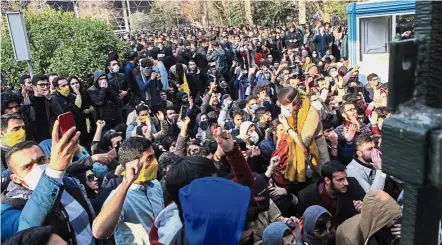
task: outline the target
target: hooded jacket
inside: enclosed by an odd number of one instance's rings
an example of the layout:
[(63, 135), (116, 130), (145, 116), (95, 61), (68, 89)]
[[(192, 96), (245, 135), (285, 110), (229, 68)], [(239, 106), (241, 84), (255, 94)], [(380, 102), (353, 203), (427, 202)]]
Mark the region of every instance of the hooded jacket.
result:
[(289, 232), (290, 232), (290, 228), (283, 222), (275, 222), (271, 224), (264, 230), (263, 236), (262, 245), (284, 245), (284, 239), (283, 241), (284, 233)]
[(121, 104), (118, 94), (113, 88), (110, 83), (109, 83), (107, 88), (101, 88), (98, 83), (98, 79), (103, 76), (106, 76), (106, 73), (102, 71), (94, 71), (94, 80), (93, 84), (87, 91), (92, 103), (96, 107), (96, 112), (97, 120), (116, 120), (121, 112), (120, 108)]
[(225, 179), (217, 177), (207, 177), (194, 180), (188, 185), (180, 189), (179, 196), (183, 213), (184, 225), (184, 237), (183, 232), (179, 232), (170, 244), (179, 244), (202, 245), (208, 244), (215, 245), (238, 244), (245, 227), (247, 214), (251, 196), (250, 188)]
[(390, 222), (401, 215), (402, 211), (400, 207), (394, 199), (385, 192), (380, 190), (373, 190), (367, 194), (363, 200), (363, 203), (361, 209), (361, 213), (347, 220), (338, 227), (336, 237), (336, 244), (341, 245), (372, 245), (377, 244), (381, 245), (384, 243), (378, 243), (375, 238), (377, 232), (387, 225)]
[(332, 216), (326, 209), (321, 206), (317, 205), (313, 205), (306, 209), (306, 210), (303, 215), (302, 222), (303, 220), (303, 227), (302, 225), (303, 233), (303, 242), (304, 242), (310, 245), (323, 245), (327, 244), (328, 240), (328, 237), (321, 238), (317, 238), (314, 233), (315, 227), (317, 221), (320, 216), (326, 213)]

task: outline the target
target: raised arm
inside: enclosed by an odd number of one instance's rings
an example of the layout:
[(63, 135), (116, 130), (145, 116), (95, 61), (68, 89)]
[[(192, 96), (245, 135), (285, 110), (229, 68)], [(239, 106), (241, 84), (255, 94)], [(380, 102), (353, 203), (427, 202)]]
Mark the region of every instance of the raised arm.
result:
[(115, 191), (114, 195), (110, 197), (104, 205), (101, 211), (94, 221), (92, 228), (92, 232), (95, 238), (100, 239), (105, 239), (112, 235), (117, 225), (122, 212), (124, 201), (128, 191), (130, 187), (139, 174), (142, 166), (142, 163), (138, 161), (133, 161), (126, 164), (126, 174), (121, 184)]
[(242, 153), (238, 147), (235, 143), (230, 133), (218, 127), (214, 135), (219, 147), (221, 148), (225, 155), (234, 173), (234, 177), (233, 181), (246, 186), (252, 188), (254, 184), (254, 179), (250, 168), (247, 162)]

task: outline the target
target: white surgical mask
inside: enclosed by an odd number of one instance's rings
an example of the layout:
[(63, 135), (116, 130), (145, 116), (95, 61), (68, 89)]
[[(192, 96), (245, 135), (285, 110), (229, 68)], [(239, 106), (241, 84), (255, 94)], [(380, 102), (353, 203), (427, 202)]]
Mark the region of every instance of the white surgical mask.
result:
[(336, 77), (338, 74), (338, 72), (337, 71), (334, 71), (330, 72), (330, 74), (332, 77)]
[(113, 73), (118, 73), (120, 69), (121, 68), (117, 65), (113, 66), (113, 71), (112, 69)]
[(180, 130), (182, 127), (182, 122), (180, 121), (181, 122), (177, 122), (177, 126)]
[(27, 184), (29, 189), (34, 191), (40, 179), (42, 174), (46, 169), (48, 166), (48, 164), (42, 164), (37, 167), (33, 167), (31, 171), (25, 176), (23, 177), (23, 181)]
[(285, 117), (289, 117), (291, 114), (291, 110), (287, 108), (288, 109), (282, 109), (282, 112)]
[(255, 132), (254, 132), (250, 135), (250, 139), (251, 139), (253, 143), (257, 144), (259, 140), (259, 135)]

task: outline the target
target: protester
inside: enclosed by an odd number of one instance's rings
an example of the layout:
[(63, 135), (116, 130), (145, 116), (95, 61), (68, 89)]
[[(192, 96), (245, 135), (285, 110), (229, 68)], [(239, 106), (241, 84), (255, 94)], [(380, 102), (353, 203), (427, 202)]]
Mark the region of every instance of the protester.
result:
[(375, 244), (383, 245), (392, 244), (398, 244), (400, 236), (400, 221), (402, 210), (395, 200), (386, 193), (381, 190), (373, 190), (368, 193), (363, 200), (361, 208), (361, 213), (347, 220), (340, 226), (338, 228), (336, 235), (336, 244), (340, 245)]
[[(362, 222), (345, 229), (338, 226), (368, 213), (366, 208), (381, 206), (367, 200), (372, 190), (383, 190), (395, 197), (402, 191), (404, 184), (382, 172), (382, 129), (384, 120), (392, 114), (386, 109), (388, 89), (375, 73), (367, 77), (368, 85), (359, 81), (359, 66), (351, 67), (348, 62), (346, 26), (322, 21), (302, 25), (295, 21), (271, 27), (257, 26), (210, 26), (205, 29), (183, 25), (178, 28), (148, 28), (126, 35), (125, 54), (111, 51), (96, 72), (83, 77), (64, 72), (30, 76), (25, 74), (19, 79), (20, 88), (11, 89), (2, 82), (2, 126), (0, 137), (2, 156), (2, 241), (27, 241), (28, 231), (32, 236), (41, 227), (41, 244), (56, 242), (72, 244), (288, 244), (336, 244), (333, 230), (337, 229), (348, 244), (354, 244), (351, 234), (363, 234), (357, 239), (400, 238), (397, 224), (391, 235), (387, 224), (377, 222), (378, 216), (368, 212), (378, 230), (371, 230)], [(75, 127), (66, 133), (66, 121), (57, 122), (58, 114), (72, 112)], [(56, 230), (44, 229), (42, 225), (52, 225)]]

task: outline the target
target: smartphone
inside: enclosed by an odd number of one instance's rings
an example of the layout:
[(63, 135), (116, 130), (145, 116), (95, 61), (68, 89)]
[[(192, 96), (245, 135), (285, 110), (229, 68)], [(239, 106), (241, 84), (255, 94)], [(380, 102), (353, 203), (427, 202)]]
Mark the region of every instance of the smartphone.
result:
[(184, 120), (187, 116), (187, 112), (188, 106), (183, 106), (181, 107), (181, 111), (180, 115), (181, 113), (181, 118), (179, 119)]
[(75, 122), (73, 116), (74, 115), (70, 112), (66, 112), (68, 113), (59, 114), (58, 119), (60, 130), (63, 136), (70, 128), (71, 128), (75, 126)]

